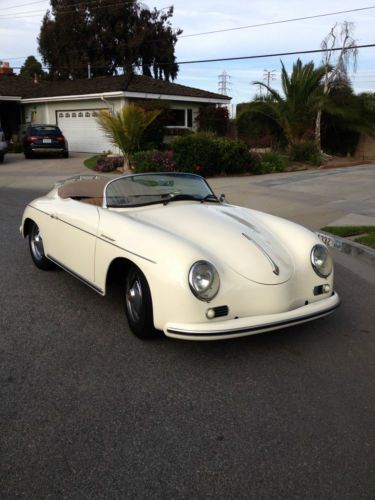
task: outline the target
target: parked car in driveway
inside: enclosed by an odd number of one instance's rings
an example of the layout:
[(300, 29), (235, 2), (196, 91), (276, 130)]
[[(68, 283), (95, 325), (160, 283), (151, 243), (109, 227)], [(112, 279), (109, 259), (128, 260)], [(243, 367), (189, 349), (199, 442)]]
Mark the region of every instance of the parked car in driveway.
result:
[(60, 155), (65, 158), (69, 158), (68, 143), (59, 127), (52, 125), (41, 124), (41, 125), (33, 124), (26, 129), (23, 139), (23, 147), (25, 158), (31, 158), (38, 155)]
[(4, 158), (6, 151), (7, 153), (8, 146), (7, 142), (5, 139), (5, 137), (3, 129), (0, 126), (0, 163), (3, 163)]
[(101, 295), (105, 295), (111, 279), (117, 277), (122, 282), (125, 312), (132, 332), (142, 338), (153, 338), (156, 330), (162, 330), (169, 337), (193, 340), (212, 340), (244, 336), (302, 323), (330, 314), (341, 303), (333, 287), (333, 264), (327, 248), (314, 233), (293, 223), (268, 214), (232, 205), (215, 195), (205, 180), (197, 175), (181, 173), (150, 173), (120, 176), (112, 180), (98, 176), (72, 178), (58, 183), (50, 193), (29, 203), (24, 213), (20, 229), (22, 236), (28, 237), (32, 260), (39, 269), (48, 270), (58, 266), (75, 276)]

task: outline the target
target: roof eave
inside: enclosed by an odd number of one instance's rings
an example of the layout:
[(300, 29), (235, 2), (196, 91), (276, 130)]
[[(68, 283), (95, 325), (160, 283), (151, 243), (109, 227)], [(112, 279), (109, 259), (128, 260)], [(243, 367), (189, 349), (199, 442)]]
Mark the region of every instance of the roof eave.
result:
[(163, 100), (187, 101), (191, 102), (219, 104), (230, 104), (231, 97), (220, 98), (208, 97), (202, 97), (183, 95), (175, 95), (151, 93), (125, 91), (124, 93), (125, 97), (132, 98), (158, 99)]
[(85, 94), (69, 95), (33, 98), (19, 98), (23, 104), (42, 103), (44, 102), (82, 100), (101, 99), (102, 97), (109, 98), (114, 98), (118, 97), (162, 100), (181, 101), (185, 101), (201, 103), (222, 104), (230, 104), (231, 98), (227, 96), (223, 98), (189, 96), (181, 95), (174, 95), (140, 92), (122, 91), (117, 91), (113, 92), (105, 92), (90, 94)]
[(15, 102), (13, 101), (19, 102), (23, 99), (22, 98), (21, 96), (6, 96), (0, 95), (0, 101), (10, 101)]
[(53, 96), (47, 97), (22, 98), (21, 102), (26, 104), (29, 103), (38, 103), (58, 101), (84, 100), (99, 99), (103, 97), (108, 98), (124, 97), (124, 91), (116, 91), (114, 92), (103, 92), (91, 94), (62, 95)]

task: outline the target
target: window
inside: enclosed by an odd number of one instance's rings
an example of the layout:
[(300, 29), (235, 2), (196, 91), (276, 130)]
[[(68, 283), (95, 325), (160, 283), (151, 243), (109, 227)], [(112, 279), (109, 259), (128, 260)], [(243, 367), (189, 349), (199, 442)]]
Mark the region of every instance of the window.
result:
[(76, 113), (72, 113), (72, 118), (76, 118)]
[(70, 113), (65, 113), (65, 118), (70, 118)]
[(192, 109), (171, 109), (168, 113), (168, 127), (176, 127), (193, 128), (193, 116)]
[(168, 126), (177, 127), (185, 127), (185, 110), (183, 109), (171, 109), (169, 115)]
[(63, 113), (59, 113), (59, 118), (63, 118), (64, 116), (64, 114)]
[(78, 115), (78, 117), (83, 117), (83, 113), (81, 112), (79, 112)]
[(90, 112), (86, 112), (85, 115), (85, 117), (90, 117)]

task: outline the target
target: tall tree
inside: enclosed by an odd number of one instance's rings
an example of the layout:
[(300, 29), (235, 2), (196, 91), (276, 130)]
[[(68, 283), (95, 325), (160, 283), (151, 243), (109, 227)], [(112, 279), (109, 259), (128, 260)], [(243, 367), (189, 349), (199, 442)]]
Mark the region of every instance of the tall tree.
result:
[[(352, 36), (354, 25), (346, 21), (341, 24), (336, 23), (331, 29), (329, 33), (322, 42), (321, 47), (324, 51), (322, 61), (325, 71), (323, 81), (323, 95), (329, 95), (335, 87), (345, 86), (349, 84), (348, 73), (348, 68), (351, 63), (356, 70), (358, 51), (356, 47), (356, 42)], [(319, 152), (321, 149), (321, 125), (323, 108), (319, 107), (316, 118), (315, 127), (315, 142)], [(341, 47), (339, 51), (336, 50)]]
[(119, 69), (129, 73), (137, 70), (145, 75), (152, 76), (159, 79), (174, 80), (179, 72), (175, 56), (175, 45), (182, 30), (173, 30), (171, 23), (173, 7), (159, 11), (155, 9), (151, 10), (137, 0), (122, 0), (114, 2), (110, 0), (85, 0), (78, 2), (74, 0), (50, 0), (51, 8), (44, 17), (38, 39), (39, 49), (44, 63), (50, 67), (50, 74), (55, 78), (81, 78), (86, 76), (89, 63), (93, 76), (118, 74)]
[(31, 55), (26, 58), (26, 59), (20, 70), (20, 75), (25, 77), (38, 78), (44, 78), (46, 75), (42, 68), (42, 64), (32, 55)]
[(254, 85), (258, 85), (265, 88), (268, 92), (268, 97), (263, 100), (258, 100), (253, 103), (252, 107), (252, 111), (265, 116), (276, 123), (283, 132), (290, 146), (296, 146), (302, 142), (310, 139), (313, 134), (316, 111), (321, 103), (322, 93), (321, 83), (325, 70), (323, 66), (316, 68), (312, 61), (304, 65), (299, 58), (294, 64), (291, 75), (288, 74), (283, 63), (282, 63), (281, 79), (283, 95), (271, 87), (262, 82), (254, 82)]

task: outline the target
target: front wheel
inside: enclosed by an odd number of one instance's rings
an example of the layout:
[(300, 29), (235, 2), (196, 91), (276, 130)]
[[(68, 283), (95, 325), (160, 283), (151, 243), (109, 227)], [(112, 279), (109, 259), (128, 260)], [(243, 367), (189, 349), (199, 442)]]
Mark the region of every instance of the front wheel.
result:
[(128, 270), (125, 281), (125, 310), (130, 329), (136, 336), (144, 340), (154, 338), (158, 335), (154, 327), (153, 320), (152, 301), (149, 286), (145, 277), (141, 270), (133, 264)]
[(45, 256), (43, 242), (40, 232), (39, 228), (34, 222), (29, 233), (29, 247), (31, 256), (34, 263), (39, 269), (46, 270), (51, 270), (56, 268), (56, 265)]

